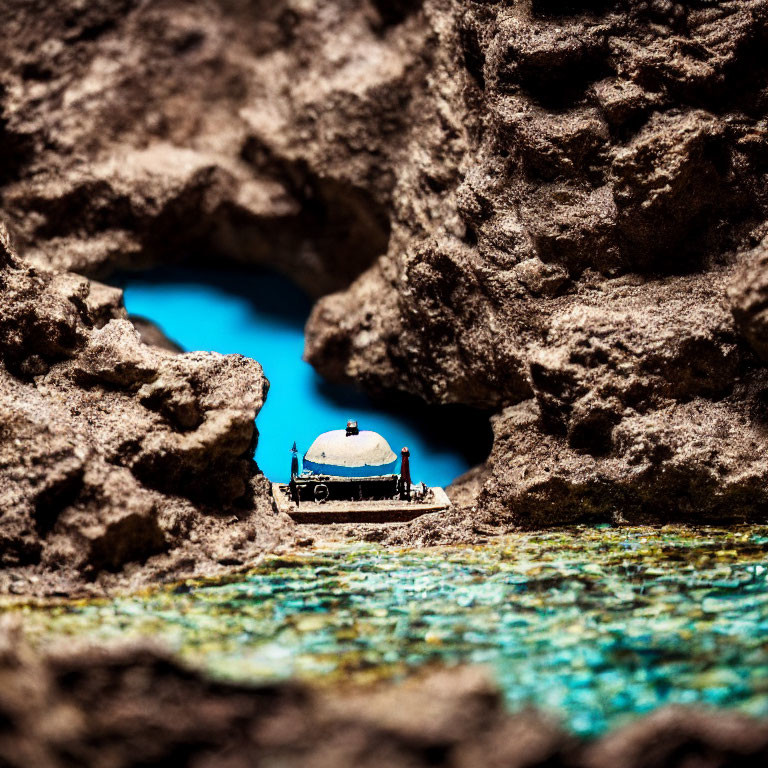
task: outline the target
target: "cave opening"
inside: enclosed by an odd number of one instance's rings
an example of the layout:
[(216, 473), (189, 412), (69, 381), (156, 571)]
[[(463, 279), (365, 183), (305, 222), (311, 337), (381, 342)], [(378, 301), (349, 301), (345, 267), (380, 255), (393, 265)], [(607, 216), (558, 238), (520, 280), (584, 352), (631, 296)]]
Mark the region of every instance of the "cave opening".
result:
[(312, 307), (312, 299), (284, 275), (262, 269), (215, 269), (191, 266), (174, 266), (116, 276), (115, 282), (123, 288), (126, 308), (134, 321), (146, 333), (148, 328), (141, 318), (149, 320), (184, 351), (200, 350), (244, 354), (260, 362), (270, 383), (268, 398), (256, 421), (260, 436), (254, 457), (261, 471), (272, 481), (288, 481), (290, 472), (291, 447), (294, 439), (302, 455), (319, 433), (344, 426), (348, 418), (357, 418), (361, 427), (382, 433), (396, 451), (407, 445), (411, 451), (414, 480), (444, 487), (462, 473), (485, 460), (490, 452), (492, 435), (487, 412), (457, 405), (431, 406), (399, 395), (376, 400), (352, 387), (326, 381), (303, 359), (304, 327)]

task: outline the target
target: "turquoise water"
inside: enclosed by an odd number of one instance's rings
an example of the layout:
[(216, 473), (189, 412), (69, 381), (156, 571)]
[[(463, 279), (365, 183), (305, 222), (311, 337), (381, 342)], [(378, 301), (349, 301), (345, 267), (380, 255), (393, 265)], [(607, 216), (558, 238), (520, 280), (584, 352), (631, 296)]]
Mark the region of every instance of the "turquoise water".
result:
[(188, 659), (223, 677), (248, 680), (304, 679), (319, 684), (365, 684), (386, 678), (400, 679), (430, 665), (483, 664), (497, 681), (512, 711), (531, 704), (557, 717), (573, 731), (590, 737), (663, 705), (675, 703), (733, 708), (768, 717), (768, 527), (754, 527), (731, 531), (671, 527), (666, 529), (601, 527), (513, 535), (482, 547), (399, 551), (363, 545), (340, 547), (275, 559), (237, 580), (188, 583), (139, 596), (23, 609), (25, 630), (32, 641), (47, 643), (75, 636), (98, 641), (149, 635), (164, 642)]
[(411, 450), (411, 470), (414, 481), (443, 486), (487, 456), (491, 438), (486, 416), (460, 408), (433, 409), (405, 404), (393, 409), (376, 403), (351, 388), (324, 383), (309, 364), (303, 361), (303, 330), (312, 302), (285, 278), (272, 273), (232, 273), (177, 268), (129, 277), (121, 281), (128, 311), (152, 320), (187, 351), (198, 350), (245, 354), (261, 362), (271, 386), (266, 403), (257, 420), (260, 436), (255, 458), (262, 471), (272, 480), (286, 482), (290, 475), (290, 447), (295, 439), (302, 455), (319, 433), (344, 427), (348, 418), (357, 418), (361, 428), (381, 432), (397, 453), (406, 444)]

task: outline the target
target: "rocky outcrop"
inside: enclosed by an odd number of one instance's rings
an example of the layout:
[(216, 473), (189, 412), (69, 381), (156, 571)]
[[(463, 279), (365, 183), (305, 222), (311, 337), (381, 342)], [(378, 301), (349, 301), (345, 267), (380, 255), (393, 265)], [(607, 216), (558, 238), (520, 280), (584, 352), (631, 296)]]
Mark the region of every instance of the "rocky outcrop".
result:
[(72, 274), (31, 266), (17, 258), (4, 229), (0, 231), (0, 270), (0, 566), (0, 587), (5, 591), (70, 591), (86, 580), (104, 585), (206, 571), (255, 559), (265, 549), (275, 548), (290, 526), (272, 512), (266, 480), (258, 474), (252, 459), (256, 437), (254, 421), (269, 388), (258, 363), (241, 356), (209, 353), (176, 354), (143, 343), (122, 309), (120, 292)]
[[(707, 270), (730, 250), (740, 248), (765, 219), (765, 196), (758, 192), (764, 159), (760, 79), (744, 78), (766, 33), (765, 4), (726, 3), (658, 12), (609, 3), (582, 12), (562, 6), (426, 4), (424, 13), (440, 36), (424, 103), (451, 116), (424, 111), (410, 138), (423, 154), (417, 167), (404, 168), (397, 182), (389, 253), (347, 293), (321, 301), (309, 326), (308, 353), (319, 369), (358, 380), (364, 374), (372, 387), (408, 389), (430, 399), (501, 406), (531, 395), (528, 379), (529, 348), (550, 326), (553, 306), (582, 304), (581, 292), (619, 274), (634, 273), (649, 284), (646, 307), (675, 289), (667, 280), (657, 286), (658, 274)], [(427, 179), (444, 168), (439, 185)]]
[[(346, 291), (320, 300), (308, 325), (308, 358), (328, 376), (356, 380), (377, 391), (404, 389), (435, 402), (461, 402), (496, 409), (494, 446), (486, 466), (475, 473), (471, 486), (481, 488), (474, 510), (464, 481), (455, 493), (471, 517), (457, 528), (423, 520), (385, 538), (404, 541), (461, 540), (479, 525), (548, 525), (575, 521), (764, 520), (768, 507), (762, 359), (761, 296), (764, 264), (750, 249), (763, 236), (768, 210), (764, 193), (766, 107), (760, 78), (752, 78), (759, 48), (768, 37), (768, 6), (762, 2), (695, 6), (604, 3), (598, 7), (533, 4), (426, 4), (424, 13), (439, 39), (423, 103), (428, 105), (410, 139), (423, 154), (397, 178), (390, 250)], [(441, 184), (429, 179), (442, 168)]]
[(0, 206), (27, 258), (94, 276), (125, 268), (192, 258), (268, 263), (286, 271), (314, 295), (346, 285), (387, 247), (394, 147), (401, 143), (408, 117), (404, 111), (425, 68), (420, 56), (425, 30), (409, 21), (410, 3), (373, 5), (352, 0), (330, 4), (260, 1), (251, 4), (162, 2), (148, 5), (130, 0), (100, 0), (87, 6), (73, 0), (50, 6), (13, 1), (6, 6), (0, 33), (2, 184)]
[(11, 768), (61, 768), (75, 764), (83, 768), (125, 768), (167, 765), (239, 768), (272, 763), (284, 766), (451, 766), (612, 768), (678, 768), (694, 764), (703, 768), (762, 764), (768, 757), (768, 728), (764, 722), (732, 713), (707, 713), (677, 708), (660, 711), (586, 746), (562, 731), (550, 720), (532, 711), (508, 715), (499, 695), (483, 674), (469, 668), (434, 673), (401, 685), (330, 694), (291, 684), (257, 687), (210, 681), (152, 648), (128, 648), (36, 656), (6, 639), (0, 651), (0, 709), (5, 725), (0, 743), (0, 760)]
[[(381, 393), (405, 392), (434, 403), (461, 403), (497, 412), (497, 438), (479, 495), (462, 499), (473, 514), (533, 525), (576, 520), (684, 518), (765, 519), (762, 294), (764, 265), (755, 250), (767, 232), (765, 45), (768, 40), (768, 4), (763, 0), (693, 3), (466, 3), (455, 0), (207, 3), (64, 2), (47, 7), (11, 2), (0, 27), (2, 87), (0, 206), (31, 262), (98, 276), (114, 270), (189, 259), (271, 264), (320, 296), (307, 328), (307, 357), (322, 374)], [(131, 458), (131, 472), (145, 484), (181, 477), (146, 446)], [(180, 384), (168, 383), (157, 397), (168, 418), (196, 420)], [(64, 316), (46, 354), (72, 343)], [(35, 356), (18, 349), (16, 365), (36, 366)]]

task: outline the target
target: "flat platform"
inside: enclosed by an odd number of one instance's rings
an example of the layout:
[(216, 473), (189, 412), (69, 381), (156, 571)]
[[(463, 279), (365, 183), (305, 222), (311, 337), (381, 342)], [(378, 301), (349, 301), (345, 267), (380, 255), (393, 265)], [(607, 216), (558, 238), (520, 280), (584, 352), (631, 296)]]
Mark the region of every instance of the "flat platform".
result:
[(272, 492), (275, 505), (278, 510), (287, 514), (298, 523), (372, 523), (405, 522), (427, 513), (443, 511), (450, 507), (451, 503), (443, 489), (439, 487), (430, 488), (431, 497), (422, 502), (394, 500), (332, 501), (321, 503), (311, 501), (303, 502), (298, 507), (290, 497), (288, 484), (272, 483)]

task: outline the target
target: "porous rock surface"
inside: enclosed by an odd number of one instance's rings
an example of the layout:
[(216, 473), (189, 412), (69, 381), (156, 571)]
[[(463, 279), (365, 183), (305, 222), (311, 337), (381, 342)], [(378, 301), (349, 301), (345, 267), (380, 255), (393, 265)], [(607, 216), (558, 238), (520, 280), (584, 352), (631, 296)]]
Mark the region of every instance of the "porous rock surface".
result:
[[(539, 526), (578, 521), (648, 522), (765, 519), (768, 508), (765, 415), (765, 249), (766, 99), (760, 50), (768, 37), (768, 7), (764, 2), (688, 4), (636, 3), (570, 4), (564, 3), (424, 4), (424, 14), (439, 40), (423, 95), (425, 109), (409, 138), (420, 159), (406, 166), (396, 182), (389, 251), (348, 289), (319, 301), (308, 326), (308, 358), (326, 375), (360, 381), (375, 390), (404, 389), (434, 402), (460, 402), (496, 409), (494, 446), (485, 466), (451, 490), (471, 514), (447, 522), (426, 518), (385, 536), (385, 540), (410, 543), (473, 539), (509, 525)], [(467, 488), (479, 489), (473, 505)]]
[(0, 209), (30, 261), (91, 275), (191, 258), (211, 264), (232, 261), (277, 266), (317, 295), (341, 289), (319, 301), (307, 326), (307, 357), (325, 376), (354, 382), (375, 392), (403, 391), (436, 403), (456, 402), (494, 410), (496, 442), (485, 468), (461, 485), (461, 506), (500, 525), (538, 525), (577, 520), (766, 519), (765, 257), (762, 241), (768, 231), (768, 91), (768, 5), (767, 0), (551, 2), (461, 2), (457, 0), (278, 0), (138, 3), (134, 0), (47, 3), (9, 0), (1, 25)]
[(142, 343), (123, 309), (120, 292), (73, 274), (32, 266), (20, 260), (0, 224), (0, 590), (19, 593), (46, 592), (72, 593), (87, 582), (95, 589), (214, 571), (255, 560), (265, 550), (272, 550), (290, 536), (290, 524), (272, 511), (267, 485), (251, 460), (256, 438), (254, 421), (269, 388), (258, 363), (242, 356), (207, 353), (178, 354)]
[(398, 686), (384, 685), (377, 689), (322, 692), (294, 684), (251, 686), (212, 681), (148, 646), (35, 654), (12, 637), (4, 637), (0, 651), (0, 710), (5, 724), (0, 739), (0, 761), (10, 768), (65, 768), (147, 768), (151, 766), (187, 766), (197, 768), (248, 768), (271, 765), (323, 768), (450, 765), (456, 768), (555, 768), (679, 768), (695, 765), (699, 768), (760, 765), (768, 758), (768, 725), (740, 715), (668, 708), (590, 744), (579, 742), (547, 718), (530, 711), (509, 715), (497, 690), (475, 669), (457, 669), (433, 673)]

